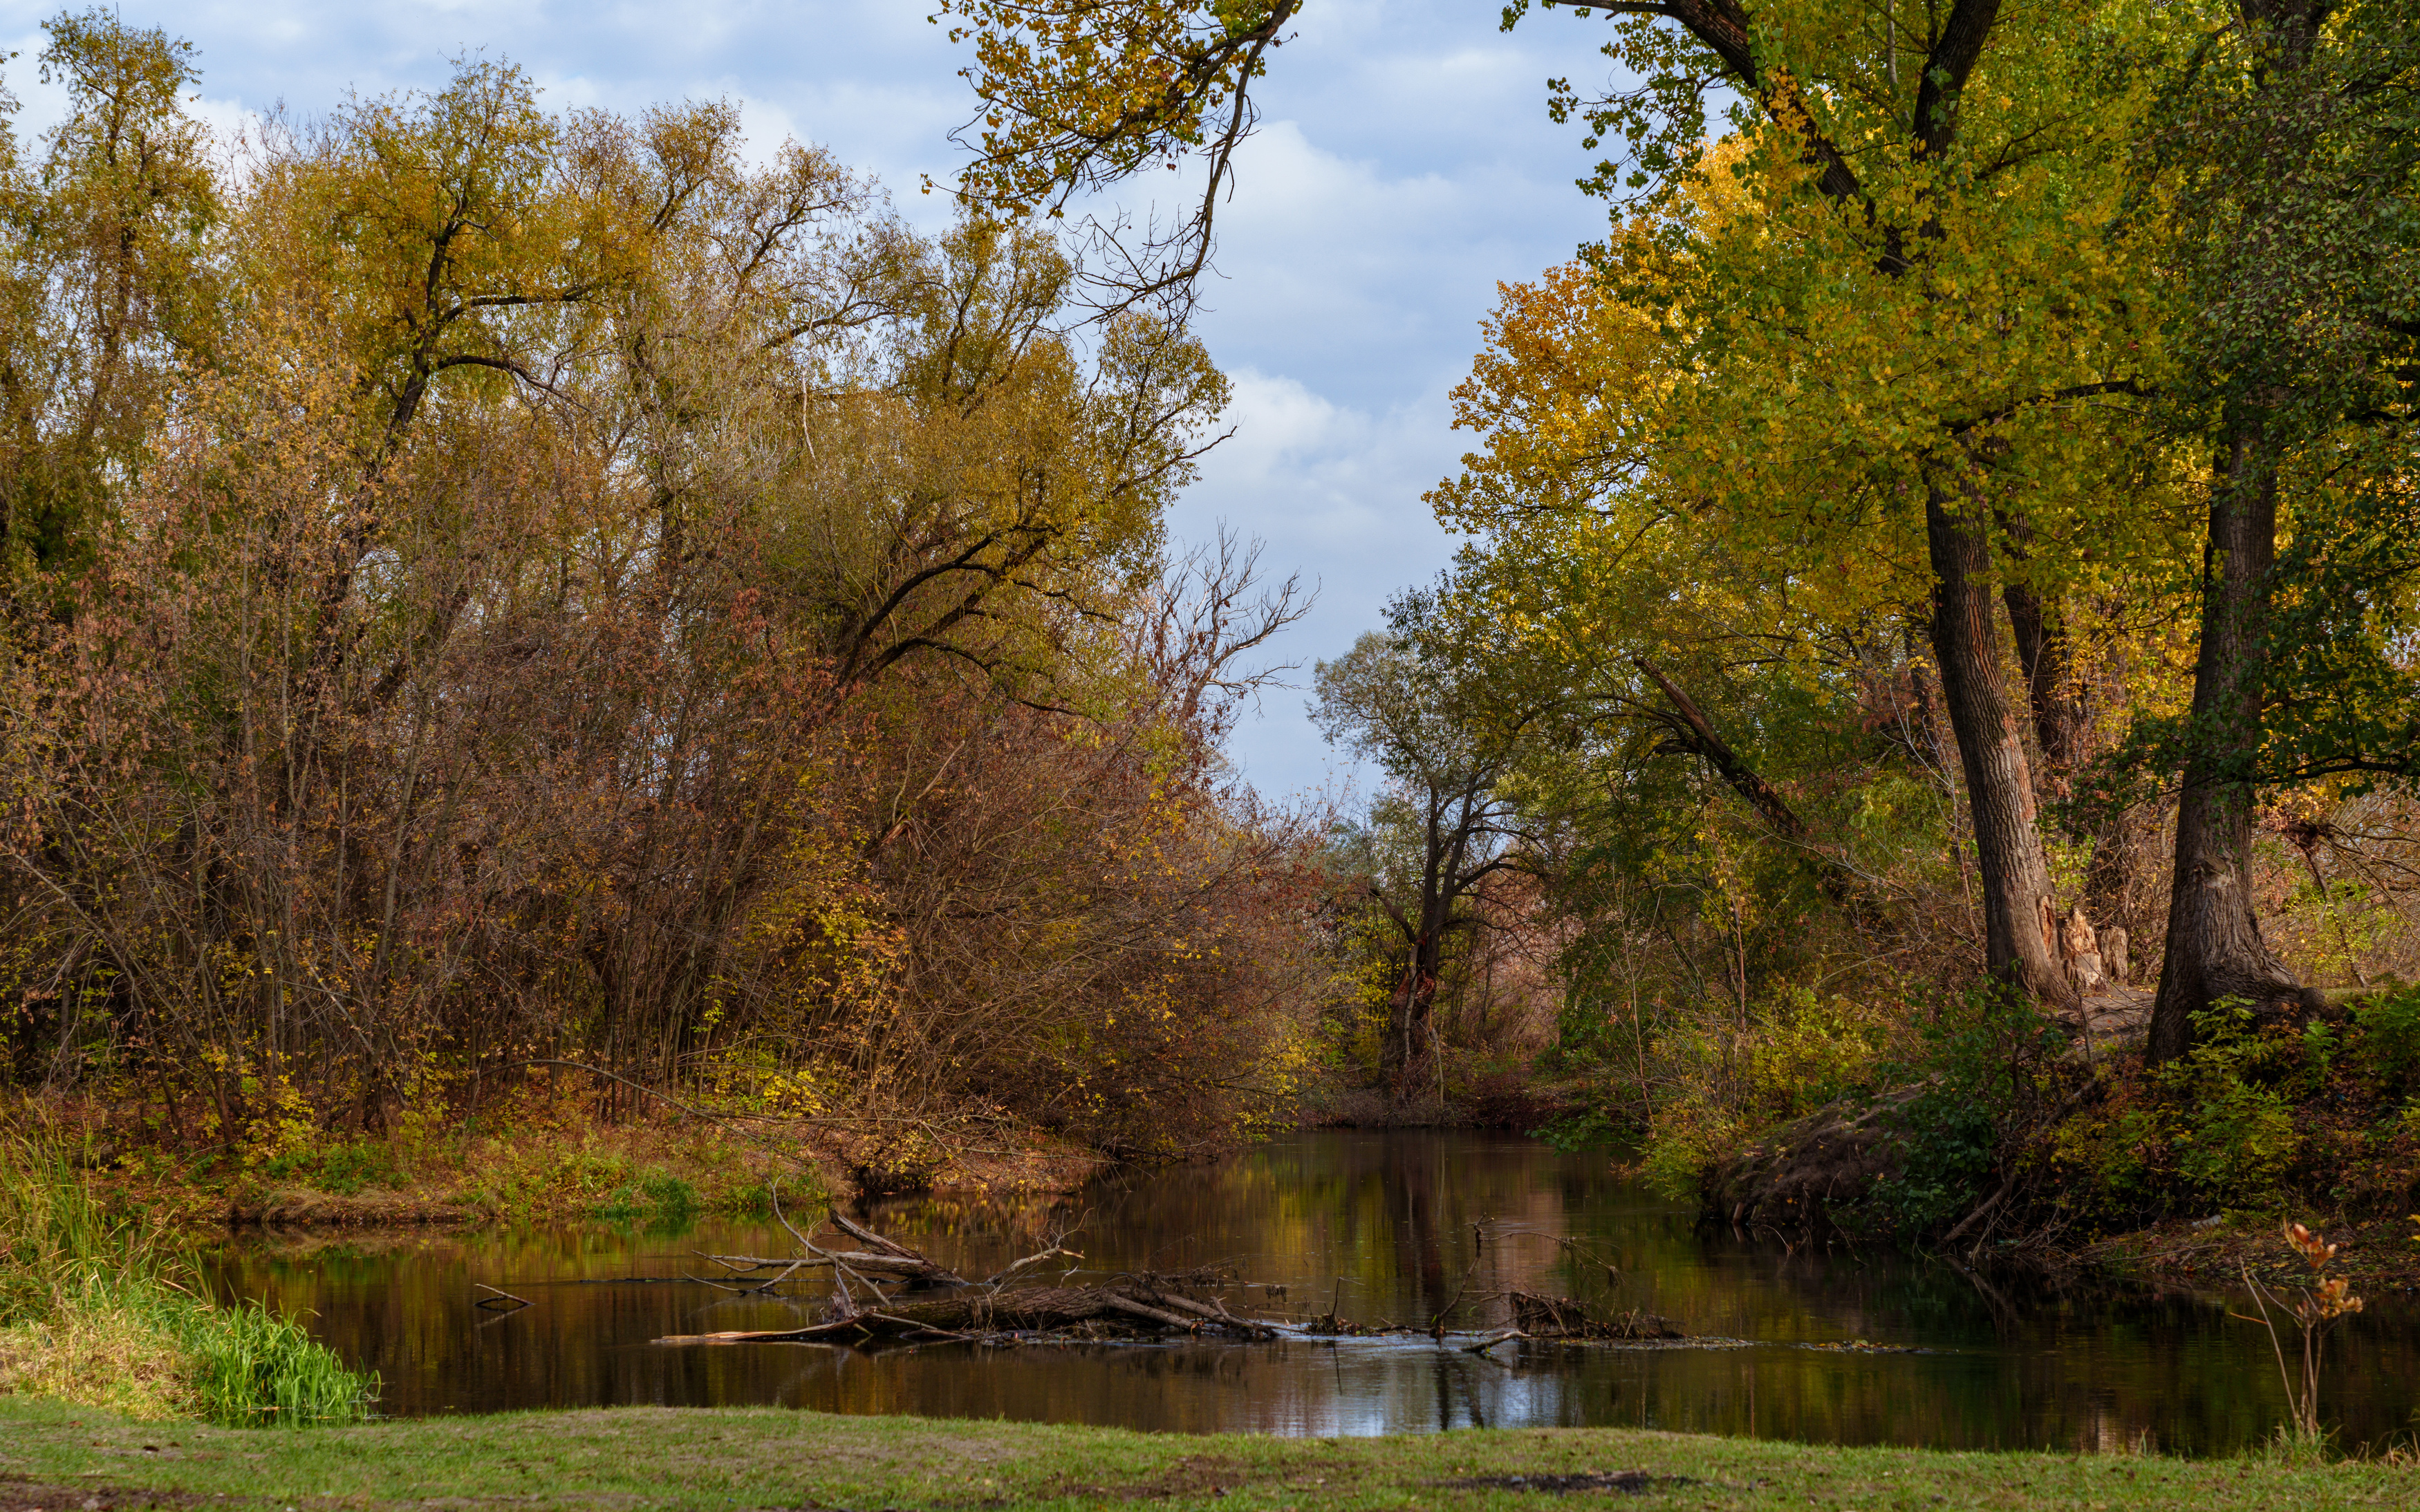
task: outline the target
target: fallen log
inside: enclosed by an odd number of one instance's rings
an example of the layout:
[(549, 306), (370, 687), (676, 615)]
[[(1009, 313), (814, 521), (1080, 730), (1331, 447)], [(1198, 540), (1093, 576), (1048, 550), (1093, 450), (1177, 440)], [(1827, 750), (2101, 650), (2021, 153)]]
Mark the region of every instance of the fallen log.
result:
[(967, 1279), (920, 1256), (911, 1258), (887, 1254), (840, 1250), (799, 1257), (780, 1258), (697, 1253), (699, 1257), (740, 1274), (765, 1270), (813, 1270), (841, 1265), (852, 1271), (939, 1287), (969, 1286)]
[(970, 1288), (958, 1294), (920, 1302), (888, 1301), (879, 1307), (830, 1318), (799, 1328), (668, 1336), (656, 1342), (668, 1344), (814, 1341), (854, 1336), (907, 1338), (920, 1332), (969, 1335), (1058, 1329), (1115, 1314), (1144, 1320), (1161, 1329), (1193, 1333), (1211, 1328), (1256, 1338), (1276, 1337), (1279, 1330), (1256, 1319), (1235, 1319), (1199, 1302), (1141, 1287), (1110, 1285), (1095, 1287), (1028, 1287), (999, 1290)]

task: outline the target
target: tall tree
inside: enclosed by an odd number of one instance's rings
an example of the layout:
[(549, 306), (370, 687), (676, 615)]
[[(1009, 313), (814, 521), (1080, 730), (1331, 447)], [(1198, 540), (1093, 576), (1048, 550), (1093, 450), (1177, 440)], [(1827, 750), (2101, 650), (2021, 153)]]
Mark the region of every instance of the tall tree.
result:
[(0, 177), (0, 208), (11, 245), (7, 293), (0, 302), (0, 573), (88, 566), (112, 490), (140, 473), (149, 421), (176, 364), (200, 357), (212, 344), (220, 283), (209, 239), (222, 212), (205, 124), (186, 113), (186, 94), (195, 79), (191, 45), (96, 9), (48, 20), (39, 76), (66, 91), (67, 115), (43, 136), (39, 165), (23, 175), (10, 144)]
[[(2415, 308), (2415, 83), (2420, 83), (2420, 27), (2402, 6), (2315, 0), (2242, 0), (2233, 12), (2210, 17), (2149, 160), (2176, 179), (2174, 263), (2188, 287), (2178, 399), (2207, 416), (2211, 453), (2199, 640), (2183, 764), (2164, 959), (2149, 1037), (2153, 1058), (2174, 1057), (2194, 1042), (2194, 1016), (2222, 997), (2267, 1005), (2307, 1001), (2309, 995), (2262, 937), (2251, 882), (2258, 784), (2334, 770), (2410, 771), (2410, 740), (2299, 713), (2289, 750), (2274, 751), (2269, 716), (2282, 702), (2354, 704), (2356, 684), (2295, 687), (2288, 670), (2328, 641), (2365, 644), (2337, 606), (2392, 603), (2391, 584), (2411, 570), (2350, 544), (2335, 516), (2350, 504), (2407, 490), (2413, 376), (2420, 371), (2420, 308)], [(2281, 525), (2291, 528), (2300, 548), (2287, 573), (2277, 560)], [(2300, 609), (2289, 623), (2276, 619), (2282, 596)]]
[[(1767, 413), (1718, 470), (1736, 477), (1768, 441), (1819, 455), (1833, 438), (1807, 426), (1842, 419), (1886, 454), (1859, 468), (1832, 454), (1827, 466), (1913, 517), (1929, 570), (1930, 638), (1973, 808), (1992, 972), (2054, 1005), (2073, 999), (2047, 927), (2055, 909), (2021, 708), (2006, 687), (1997, 612), (2010, 518), (2035, 542), (2045, 529), (2009, 439), (2046, 410), (2138, 388), (2122, 306), (2093, 284), (2106, 264), (2091, 245), (2111, 208), (2101, 186), (2076, 182), (2108, 159), (2132, 87), (2095, 58), (2124, 48), (2104, 10), (2085, 3), (2004, 16), (1998, 0), (1970, 0), (1876, 16), (1850, 7), (1731, 0), (1575, 7), (1611, 18), (1618, 37), (1606, 50), (1641, 83), (1628, 92), (1590, 101), (1558, 85), (1553, 108), (1630, 141), (1628, 162), (1604, 164), (1591, 187), (1653, 208), (1701, 174), (1709, 91), (1729, 90), (1741, 103), (1732, 124), (1758, 144), (1753, 170), (1768, 186), (1758, 245), (1734, 244), (1761, 276), (1735, 279), (1698, 318), (1706, 371), (1776, 385)], [(978, 84), (1009, 128), (988, 138), (974, 184), (1123, 171), (1228, 131), (1199, 94), (1163, 87), (1143, 110), (1124, 109), (1107, 67), (1036, 69), (1023, 63), (1046, 35), (1070, 56), (1143, 61), (1181, 43), (1173, 9), (1131, 3), (984, 8)], [(1836, 533), (1846, 521), (1821, 482), (1799, 474), (1788, 517)], [(1046, 125), (1080, 116), (1095, 128), (1078, 149)], [(1886, 309), (1889, 343), (1844, 317)], [(1744, 343), (1768, 370), (1749, 379), (1734, 358)], [(1855, 400), (1794, 406), (1821, 386)], [(1266, 6), (1249, 8), (1255, 23), (1284, 19)], [(1224, 76), (1232, 92), (1249, 86), (1248, 71)], [(1503, 10), (1508, 27), (1528, 8), (1517, 0)], [(2017, 586), (2039, 593), (2040, 564)], [(1887, 425), (1856, 414), (1867, 399)]]
[(1415, 592), (1391, 606), (1389, 632), (1365, 634), (1344, 656), (1317, 665), (1314, 719), (1330, 741), (1377, 764), (1391, 784), (1373, 814), (1378, 826), (1400, 832), (1405, 856), (1400, 868), (1371, 861), (1365, 887), (1403, 944), (1403, 968), (1391, 988), (1381, 1052), (1381, 1071), (1398, 1098), (1410, 1094), (1410, 1072), (1428, 1058), (1435, 1005), (1452, 937), (1476, 926), (1466, 902), (1484, 880), (1516, 862), (1516, 808), (1504, 785), (1536, 714), (1490, 696), (1483, 680), (1442, 647), (1422, 640), (1440, 629), (1434, 595)]

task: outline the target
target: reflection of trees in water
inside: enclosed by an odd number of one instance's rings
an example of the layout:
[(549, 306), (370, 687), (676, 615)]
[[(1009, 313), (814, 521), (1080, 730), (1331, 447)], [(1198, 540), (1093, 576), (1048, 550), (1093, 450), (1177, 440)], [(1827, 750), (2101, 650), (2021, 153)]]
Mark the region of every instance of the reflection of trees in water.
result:
[[(782, 1252), (788, 1239), (770, 1224), (706, 1222), (689, 1233), (597, 1226), (242, 1245), (222, 1273), (231, 1289), (311, 1316), (315, 1333), (385, 1377), (388, 1412), (592, 1404), (773, 1403), (811, 1410), (1079, 1421), (1165, 1428), (1345, 1433), (1481, 1426), (1603, 1424), (1854, 1442), (2057, 1446), (2221, 1451), (2264, 1440), (2286, 1412), (2265, 1338), (2206, 1299), (2115, 1301), (1995, 1283), (1998, 1304), (1952, 1269), (1862, 1249), (1785, 1253), (1696, 1231), (1691, 1213), (1613, 1180), (1605, 1159), (1494, 1136), (1400, 1132), (1304, 1135), (1212, 1165), (1120, 1173), (1069, 1196), (951, 1196), (882, 1206), (882, 1227), (949, 1264), (987, 1272), (1081, 1215), (1087, 1264), (1117, 1271), (1234, 1261), (1249, 1280), (1287, 1285), (1295, 1310), (1325, 1311), (1339, 1281), (1347, 1317), (1424, 1323), (1461, 1286), (1479, 1298), (1516, 1286), (1664, 1313), (1696, 1333), (1768, 1340), (1924, 1345), (1948, 1353), (1864, 1354), (1773, 1348), (1735, 1350), (1498, 1350), (1499, 1362), (1402, 1341), (970, 1350), (933, 1347), (869, 1355), (809, 1345), (663, 1350), (645, 1342), (669, 1334), (791, 1325), (799, 1306), (683, 1286), (580, 1285), (593, 1279), (695, 1270), (690, 1250)], [(2407, 1308), (2377, 1301), (2332, 1350), (2324, 1396), (2345, 1444), (2381, 1443), (2405, 1431), (2420, 1395), (2420, 1354)], [(470, 1307), (474, 1281), (505, 1286), (539, 1304), (503, 1319)], [(1566, 1234), (1620, 1270), (1619, 1279), (1552, 1241)]]

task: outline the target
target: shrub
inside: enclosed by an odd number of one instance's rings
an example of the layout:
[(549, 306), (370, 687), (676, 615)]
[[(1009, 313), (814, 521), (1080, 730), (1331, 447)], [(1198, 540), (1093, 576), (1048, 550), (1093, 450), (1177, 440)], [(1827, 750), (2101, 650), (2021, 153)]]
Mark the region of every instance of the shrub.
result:
[(394, 1187), (401, 1184), (401, 1172), (394, 1146), (383, 1142), (349, 1139), (315, 1149), (306, 1147), (276, 1155), (260, 1165), (261, 1174), (275, 1180), (304, 1183), (334, 1194), (350, 1196), (369, 1187)]
[(1886, 1082), (1925, 1085), (1894, 1119), (1898, 1173), (1876, 1182), (1865, 1204), (1869, 1214), (1891, 1231), (1912, 1239), (1938, 1233), (1985, 1196), (1985, 1184), (2001, 1162), (2009, 1130), (2038, 1111), (2040, 1072), (2056, 1042), (2055, 1031), (2032, 1006), (2013, 994), (1988, 986), (1977, 988), (1925, 1026), (1925, 1054), (1913, 1064), (1885, 1069)]
[(1767, 1011), (1746, 1045), (1749, 1079), (1759, 1105), (1772, 1116), (1785, 1119), (1806, 1114), (1863, 1086), (1872, 1072), (1884, 1028), (1877, 1017), (1840, 995), (1822, 999), (1811, 988), (1789, 987)]
[(2164, 1088), (2180, 1104), (2181, 1125), (2174, 1135), (2177, 1173), (2206, 1200), (2238, 1206), (2260, 1205), (2274, 1200), (2302, 1143), (2291, 1103), (2278, 1082), (2304, 1069), (2311, 1047), (2302, 1037), (2258, 1032), (2250, 1007), (2239, 1000), (2224, 1000), (2195, 1015), (2197, 1041), (2190, 1053), (2159, 1072)]
[(2357, 1050), (2374, 1075), (2389, 1085), (2409, 1086), (2420, 1072), (2420, 986), (2398, 988), (2355, 1006), (2351, 1011), (2360, 1031)]

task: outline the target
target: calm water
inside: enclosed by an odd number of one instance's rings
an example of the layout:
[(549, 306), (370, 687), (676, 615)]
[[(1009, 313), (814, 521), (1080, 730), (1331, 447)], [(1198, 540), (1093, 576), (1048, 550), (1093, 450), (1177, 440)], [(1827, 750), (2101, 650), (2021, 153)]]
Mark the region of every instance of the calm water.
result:
[[(1269, 1304), (1257, 1287), (1233, 1295), (1273, 1311), (1321, 1312), (1337, 1297), (1347, 1319), (1423, 1322), (1455, 1294), (1474, 1299), (1518, 1287), (1662, 1312), (1694, 1334), (1756, 1341), (1751, 1348), (1623, 1350), (1504, 1346), (1485, 1360), (1419, 1340), (977, 1349), (943, 1344), (870, 1353), (822, 1344), (667, 1349), (649, 1342), (664, 1335), (797, 1325), (821, 1284), (796, 1304), (731, 1297), (697, 1284), (613, 1284), (616, 1278), (706, 1272), (691, 1251), (787, 1255), (794, 1247), (775, 1226), (712, 1222), (676, 1231), (593, 1226), (413, 1237), (396, 1242), (256, 1240), (228, 1253), (220, 1278), (230, 1290), (309, 1314), (319, 1336), (382, 1377), (384, 1411), (400, 1415), (613, 1404), (772, 1404), (828, 1412), (1002, 1417), (1194, 1431), (1364, 1434), (1469, 1427), (1615, 1425), (1847, 1443), (2221, 1453), (2268, 1437), (2286, 1411), (2265, 1334), (2229, 1318), (2220, 1294), (2123, 1297), (1986, 1287), (1946, 1266), (1846, 1250), (1794, 1255), (1692, 1229), (1692, 1211), (1612, 1177), (1603, 1155), (1564, 1155), (1535, 1142), (1462, 1133), (1307, 1134), (1207, 1166), (1112, 1176), (1063, 1199), (938, 1197), (880, 1205), (876, 1226), (966, 1273), (983, 1275), (1068, 1227), (1090, 1265), (1113, 1271), (1232, 1262), (1249, 1282), (1286, 1286), (1291, 1304)], [(2323, 1401), (2345, 1443), (2384, 1445), (2420, 1427), (2420, 1317), (2405, 1298), (2376, 1298), (2334, 1344)], [(504, 1317), (474, 1308), (474, 1282), (508, 1288), (537, 1304)], [(1852, 1341), (1922, 1352), (1843, 1352), (1806, 1347)], [(1579, 1240), (1619, 1275), (1552, 1242), (1555, 1234)], [(1458, 1314), (1466, 1326), (1501, 1315), (1485, 1305)]]

